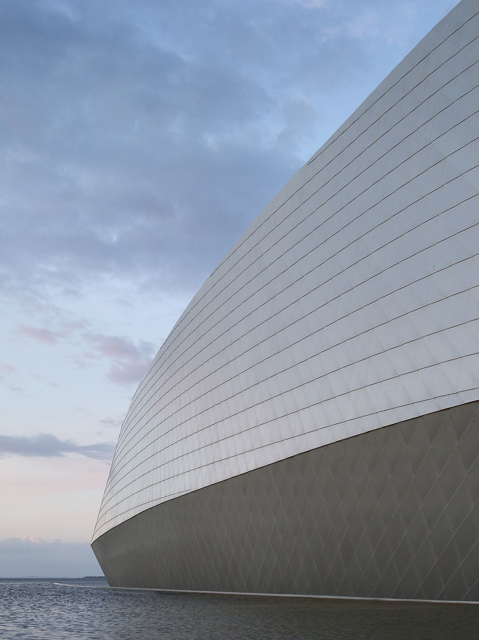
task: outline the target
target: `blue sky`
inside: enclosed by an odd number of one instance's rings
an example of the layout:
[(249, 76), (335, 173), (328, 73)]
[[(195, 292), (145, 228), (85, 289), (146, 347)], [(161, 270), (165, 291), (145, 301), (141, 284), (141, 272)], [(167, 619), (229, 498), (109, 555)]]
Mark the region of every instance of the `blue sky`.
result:
[(3, 411), (0, 438), (0, 576), (99, 574), (99, 568), (88, 546), (119, 429), (131, 397), (148, 364), (196, 290), (265, 205), (435, 23), (455, 5), (455, 0), (240, 0), (205, 0), (199, 4), (183, 0), (3, 0), (0, 6), (0, 172), (0, 295), (2, 299), (0, 365), (0, 392)]

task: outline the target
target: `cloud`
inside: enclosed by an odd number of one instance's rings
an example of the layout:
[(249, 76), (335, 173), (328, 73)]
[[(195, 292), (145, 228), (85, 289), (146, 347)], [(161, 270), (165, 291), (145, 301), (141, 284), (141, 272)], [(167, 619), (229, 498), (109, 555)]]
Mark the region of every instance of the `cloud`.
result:
[(371, 39), (377, 36), (380, 25), (380, 17), (378, 12), (369, 9), (367, 9), (352, 19), (347, 26), (348, 33), (352, 38), (356, 38), (361, 40), (366, 39)]
[(58, 384), (52, 381), (47, 380), (42, 376), (34, 372), (31, 372), (30, 374), (32, 378), (40, 382), (42, 382), (54, 388), (59, 388)]
[(88, 543), (66, 542), (59, 540), (48, 542), (40, 538), (26, 536), (22, 538), (8, 538), (0, 541), (0, 578), (44, 577), (48, 578), (96, 576), (102, 576), (101, 569)]
[(8, 383), (7, 380), (10, 376), (16, 373), (17, 369), (14, 367), (6, 363), (0, 363), (0, 383), (6, 383), (7, 387), (13, 392), (22, 395), (25, 390), (21, 387), (14, 385)]
[(120, 428), (122, 424), (122, 420), (117, 420), (109, 418), (104, 419), (100, 420), (100, 424), (104, 427), (108, 427), (115, 428), (115, 429)]
[(98, 333), (88, 333), (83, 335), (84, 340), (89, 344), (95, 353), (110, 360), (110, 369), (107, 377), (113, 382), (121, 384), (129, 384), (133, 382), (138, 382), (143, 377), (147, 370), (157, 349), (154, 344), (140, 340), (137, 345), (130, 339), (126, 337), (105, 335)]
[[(399, 59), (420, 35), (455, 4), (455, 0), (427, 0), (412, 12), (410, 0), (386, 3), (375, 0), (299, 0), (191, 1), (164, 2), (138, 0), (134, 6), (125, 0), (78, 0), (52, 1), (4, 0), (0, 7), (0, 58), (2, 62), (2, 117), (0, 170), (2, 175), (0, 254), (0, 289), (11, 294), (81, 296), (93, 284), (117, 279), (137, 287), (192, 295), (228, 249), (290, 177)], [(30, 330), (30, 336), (50, 344), (60, 339), (58, 335)]]
[(71, 440), (60, 440), (56, 436), (44, 433), (37, 434), (39, 435), (29, 437), (25, 436), (14, 436), (0, 435), (0, 458), (13, 455), (25, 457), (62, 457), (68, 453), (76, 453), (87, 457), (109, 462), (112, 459), (115, 447), (115, 443), (111, 442), (102, 442), (89, 445), (77, 445)]
[[(138, 382), (142, 378), (149, 366), (153, 357), (157, 350), (157, 346), (147, 341), (139, 340), (137, 344), (130, 338), (123, 336), (108, 335), (97, 332), (80, 332), (88, 326), (93, 327), (92, 323), (84, 321), (67, 321), (62, 317), (57, 321), (58, 326), (55, 330), (50, 328), (21, 325), (16, 330), (17, 335), (25, 336), (47, 346), (55, 346), (60, 342), (69, 343), (70, 347), (86, 344), (90, 350), (84, 354), (87, 360), (106, 359), (109, 363), (108, 379), (112, 382), (123, 385)], [(0, 379), (9, 373), (10, 369), (2, 369), (0, 364)], [(81, 367), (85, 367), (85, 361), (77, 358), (77, 364)], [(42, 376), (31, 374), (38, 380), (44, 380)], [(54, 383), (48, 383), (54, 386), (59, 386)], [(49, 324), (53, 323), (52, 319)]]
[(327, 4), (327, 0), (279, 0), (285, 4), (299, 5), (300, 6), (309, 9), (321, 9), (325, 8)]
[[(320, 0), (223, 2), (208, 0), (204, 3), (137, 1), (134, 12), (126, 1), (69, 0), (62, 3), (4, 0), (0, 10), (0, 54), (3, 77), (2, 111), (6, 125), (0, 133), (3, 219), (0, 246), (0, 287), (9, 292), (27, 291), (36, 296), (65, 292), (79, 296), (89, 284), (112, 278), (164, 291), (193, 293), (257, 214), (331, 132), (321, 129), (327, 97), (339, 83), (346, 83), (351, 97), (350, 111), (355, 105), (355, 88), (363, 92), (363, 79), (373, 63), (373, 55), (354, 34), (367, 32), (369, 22), (364, 23), (364, 3), (324, 3)], [(24, 334), (52, 345), (62, 337), (27, 325)], [(335, 32), (336, 37), (325, 42), (322, 34)]]
[(55, 345), (60, 340), (64, 337), (64, 334), (47, 329), (24, 325), (20, 325), (17, 330), (17, 334), (26, 336), (44, 344), (51, 346)]
[(0, 363), (0, 380), (1, 382), (5, 381), (6, 378), (16, 372), (16, 368), (6, 363)]

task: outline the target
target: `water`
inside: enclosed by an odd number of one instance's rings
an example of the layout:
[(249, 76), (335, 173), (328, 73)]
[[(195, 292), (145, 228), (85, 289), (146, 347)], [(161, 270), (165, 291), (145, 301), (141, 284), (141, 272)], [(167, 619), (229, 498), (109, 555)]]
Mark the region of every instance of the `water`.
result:
[(224, 640), (317, 640), (477, 640), (479, 636), (479, 605), (463, 605), (367, 602), (209, 595), (190, 595), (110, 590), (103, 579), (64, 581), (77, 587), (58, 585), (49, 580), (4, 580), (0, 582), (0, 636), (1, 640)]

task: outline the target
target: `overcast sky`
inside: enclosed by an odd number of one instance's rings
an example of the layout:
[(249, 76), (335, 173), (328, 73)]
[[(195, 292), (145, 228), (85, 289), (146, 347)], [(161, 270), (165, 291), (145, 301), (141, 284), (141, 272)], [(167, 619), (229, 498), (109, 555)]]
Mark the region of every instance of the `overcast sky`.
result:
[(1, 422), (0, 437), (0, 576), (100, 574), (88, 547), (116, 439), (133, 392), (148, 365), (187, 303), (218, 262), (277, 192), (421, 38), (457, 3), (452, 0), (205, 0), (2, 0), (0, 7), (0, 208), (0, 294), (2, 299), (0, 365)]

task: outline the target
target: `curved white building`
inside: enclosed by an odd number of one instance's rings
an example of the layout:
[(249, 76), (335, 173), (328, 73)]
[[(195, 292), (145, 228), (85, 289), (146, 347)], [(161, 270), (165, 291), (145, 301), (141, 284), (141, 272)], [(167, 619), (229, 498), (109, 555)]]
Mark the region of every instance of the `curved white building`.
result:
[(479, 140), (479, 0), (463, 0), (412, 51), (272, 201), (214, 271), (177, 322), (138, 389), (123, 424), (91, 545), (111, 585), (187, 590), (464, 600), (479, 600)]

